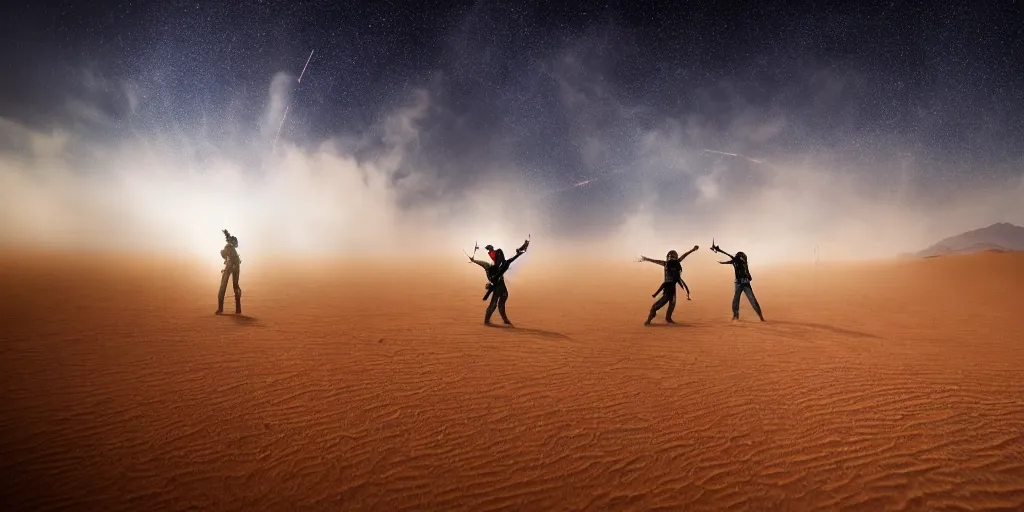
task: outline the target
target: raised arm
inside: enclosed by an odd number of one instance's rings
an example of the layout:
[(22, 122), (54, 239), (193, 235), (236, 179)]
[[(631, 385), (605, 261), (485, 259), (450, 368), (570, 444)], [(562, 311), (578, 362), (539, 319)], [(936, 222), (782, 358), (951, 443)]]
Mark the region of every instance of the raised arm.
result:
[(692, 249), (681, 255), (679, 259), (682, 260), (692, 253), (697, 251), (699, 248), (699, 246), (695, 245)]
[(718, 251), (718, 252), (727, 256), (731, 259), (730, 260), (734, 259), (734, 256), (724, 251), (719, 248)]
[(659, 265), (661, 266), (665, 266), (665, 261), (661, 260), (657, 260), (648, 258), (644, 256), (641, 256), (641, 261), (654, 263)]
[(512, 262), (516, 260), (522, 253), (517, 253), (516, 255), (504, 261), (501, 265), (496, 275), (492, 276), (491, 281), (496, 282), (502, 278), (504, 273), (508, 271)]
[(518, 252), (513, 256), (505, 261), (502, 266), (503, 266), (501, 273), (502, 274), (509, 270), (512, 263), (522, 255), (525, 254), (525, 250), (524, 252)]
[(489, 269), (492, 265), (491, 263), (483, 260), (478, 260), (471, 258), (470, 259), (471, 263), (475, 263), (480, 266), (485, 270)]

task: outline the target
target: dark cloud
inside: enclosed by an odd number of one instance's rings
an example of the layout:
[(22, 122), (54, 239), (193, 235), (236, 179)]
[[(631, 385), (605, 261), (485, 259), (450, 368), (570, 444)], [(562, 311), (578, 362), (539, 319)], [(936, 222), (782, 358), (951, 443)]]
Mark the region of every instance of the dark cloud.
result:
[[(178, 191), (172, 205), (196, 204), (227, 221), (237, 216), (216, 206), (218, 192), (239, 209), (274, 203), (292, 212), (271, 222), (265, 237), (296, 247), (371, 247), (375, 239), (349, 233), (369, 225), (397, 236), (401, 224), (425, 232), (533, 229), (568, 243), (615, 239), (639, 243), (719, 232), (778, 250), (828, 237), (837, 249), (860, 255), (873, 235), (891, 240), (892, 252), (971, 223), (1024, 220), (1019, 200), (1024, 130), (1021, 51), (1023, 38), (1011, 4), (962, 7), (856, 3), (814, 12), (792, 3), (671, 7), (620, 2), (602, 5), (507, 4), (481, 1), (430, 7), (313, 3), (168, 2), (149, 10), (127, 2), (96, 5), (35, 4), (5, 21), (14, 50), (0, 57), (9, 78), (0, 83), (6, 179), (32, 193), (34, 207), (61, 211), (57, 198), (79, 185), (102, 196), (146, 189)], [(61, 168), (60, 195), (37, 177), (42, 162)], [(171, 215), (149, 213), (151, 220), (182, 236)], [(315, 52), (302, 83), (295, 81), (311, 49)], [(298, 228), (307, 214), (324, 234)], [(292, 187), (280, 202), (271, 193), (284, 183)], [(24, 221), (9, 209), (6, 225)], [(246, 185), (217, 192), (226, 182)], [(354, 215), (376, 219), (357, 224)]]

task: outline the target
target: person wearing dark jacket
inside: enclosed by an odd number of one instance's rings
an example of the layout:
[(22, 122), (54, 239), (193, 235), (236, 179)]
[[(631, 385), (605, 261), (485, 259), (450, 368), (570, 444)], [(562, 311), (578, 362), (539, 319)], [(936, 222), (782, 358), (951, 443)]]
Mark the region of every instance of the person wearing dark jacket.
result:
[(737, 252), (735, 257), (715, 246), (711, 249), (729, 257), (729, 261), (721, 261), (720, 264), (732, 265), (734, 270), (735, 280), (735, 291), (732, 303), (733, 321), (739, 320), (739, 312), (740, 298), (741, 294), (745, 294), (748, 300), (761, 321), (765, 321), (761, 309), (752, 289), (751, 284), (752, 278), (749, 271), (747, 257), (744, 252)]
[(641, 261), (654, 263), (664, 267), (664, 282), (654, 296), (661, 292), (662, 296), (653, 304), (644, 325), (649, 325), (661, 308), (668, 304), (668, 308), (665, 317), (667, 323), (675, 323), (672, 318), (676, 303), (676, 285), (680, 284), (686, 292), (689, 300), (689, 292), (688, 288), (681, 278), (681, 261), (690, 254), (698, 250), (699, 246), (695, 246), (680, 257), (675, 250), (669, 251), (665, 260), (656, 260), (641, 256)]
[(506, 325), (512, 325), (506, 314), (505, 305), (508, 298), (508, 290), (503, 277), (513, 262), (527, 251), (525, 246), (516, 250), (516, 255), (506, 260), (502, 249), (496, 249), (490, 245), (486, 246), (491, 262), (470, 258), (470, 262), (478, 264), (484, 269), (488, 279), (487, 290), (483, 300), (487, 300), (489, 295), (490, 301), (486, 311), (484, 321), (485, 325), (491, 325), (491, 318), (496, 308)]
[(237, 251), (238, 241), (236, 237), (231, 235), (226, 229), (223, 231), (226, 241), (226, 245), (220, 252), (221, 257), (223, 258), (225, 267), (221, 272), (222, 278), (218, 295), (218, 308), (216, 312), (217, 315), (223, 314), (223, 305), (229, 277), (232, 281), (235, 301), (235, 314), (241, 314), (241, 290), (238, 283), (239, 279), (241, 261)]

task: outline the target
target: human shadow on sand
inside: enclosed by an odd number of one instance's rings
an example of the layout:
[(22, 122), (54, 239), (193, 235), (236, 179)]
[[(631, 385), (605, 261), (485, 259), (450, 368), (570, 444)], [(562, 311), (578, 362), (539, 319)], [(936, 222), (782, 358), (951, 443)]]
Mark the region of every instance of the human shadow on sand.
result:
[(235, 324), (239, 325), (250, 326), (254, 326), (258, 325), (258, 319), (254, 317), (249, 316), (240, 314), (226, 314), (221, 316), (231, 317)]
[(511, 326), (496, 324), (487, 325), (485, 326), (497, 330), (512, 333), (516, 333), (554, 339), (560, 339), (571, 340), (572, 338), (564, 334), (552, 331)]
[(685, 328), (694, 327), (694, 325), (686, 323), (652, 323), (644, 326), (650, 328)]
[(857, 331), (841, 328), (824, 324), (811, 323), (805, 322), (798, 322), (779, 320), (768, 320), (767, 324), (785, 325), (802, 327), (825, 330), (837, 334), (876, 339), (882, 339), (881, 337), (873, 334)]

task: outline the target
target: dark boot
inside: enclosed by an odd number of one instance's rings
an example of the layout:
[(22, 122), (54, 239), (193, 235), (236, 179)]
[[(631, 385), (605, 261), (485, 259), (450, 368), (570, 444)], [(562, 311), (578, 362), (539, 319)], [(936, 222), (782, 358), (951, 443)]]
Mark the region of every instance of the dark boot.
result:
[(241, 297), (236, 295), (235, 300), (235, 314), (240, 314), (242, 313), (241, 302)]

